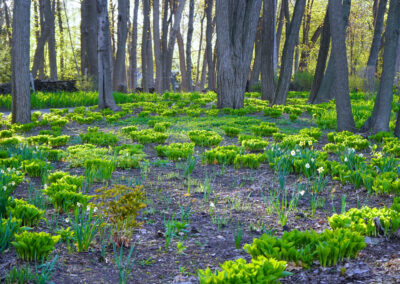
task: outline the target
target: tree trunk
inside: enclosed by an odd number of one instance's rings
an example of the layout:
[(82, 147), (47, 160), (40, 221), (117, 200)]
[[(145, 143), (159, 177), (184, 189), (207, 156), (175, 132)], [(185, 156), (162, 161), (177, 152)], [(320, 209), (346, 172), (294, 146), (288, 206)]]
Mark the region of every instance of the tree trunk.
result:
[(147, 74), (149, 89), (149, 91), (154, 89), (155, 85), (154, 78), (154, 66), (153, 57), (152, 38), (151, 27), (149, 26), (148, 42), (147, 47), (148, 48), (147, 53), (147, 68), (148, 76)]
[(179, 0), (178, 5), (174, 13), (174, 19), (169, 36), (168, 43), (168, 47), (166, 51), (167, 51), (165, 59), (165, 71), (164, 75), (166, 80), (163, 80), (165, 85), (164, 86), (163, 90), (167, 90), (169, 89), (172, 67), (172, 63), (175, 43), (176, 41), (177, 33), (179, 32), (182, 15), (185, 4), (185, 0)]
[[(308, 57), (310, 45), (309, 36), (311, 24), (312, 9), (314, 1), (315, 0), (308, 0), (307, 2), (305, 16), (303, 19), (303, 27), (302, 44), (303, 48), (302, 49), (299, 66), (299, 70), (303, 72), (306, 71), (307, 65), (306, 58)], [(319, 29), (318, 27), (317, 30)]]
[(335, 85), (334, 85), (336, 96), (337, 128), (338, 131), (342, 131), (346, 130), (351, 131), (355, 131), (355, 125), (352, 112), (349, 91), (348, 74), (348, 70), (345, 34), (346, 33), (342, 10), (341, 0), (329, 0), (329, 12), (330, 30), (332, 37), (332, 47), (334, 70)]
[(250, 67), (258, 21), (262, 0), (230, 0), (232, 1), (216, 0), (216, 12), (218, 67), (218, 72), (217, 79), (218, 83), (217, 102), (218, 109), (227, 107), (236, 109), (244, 107), (244, 94)]
[(262, 99), (271, 102), (274, 100), (275, 89), (274, 72), (274, 43), (276, 38), (275, 35), (275, 25), (274, 25), (276, 13), (276, 0), (264, 0), (263, 7), (262, 35), (261, 46), (261, 75)]
[(204, 54), (203, 59), (202, 70), (201, 74), (201, 78), (197, 88), (198, 91), (203, 91), (205, 86), (206, 80), (207, 63), (207, 59), (206, 54)]
[(162, 70), (161, 49), (160, 35), (159, 18), (159, 0), (153, 0), (153, 34), (154, 48), (154, 52), (156, 69), (155, 90), (159, 93), (163, 92), (162, 91)]
[(62, 16), (62, 7), (61, 0), (57, 0), (57, 15), (59, 30), (60, 35), (59, 40), (59, 46), (61, 53), (60, 51), (59, 58), (59, 63), (61, 74), (61, 79), (64, 79), (64, 51), (65, 53), (64, 47), (65, 49), (64, 40), (64, 30)]
[(159, 93), (161, 93), (169, 89), (170, 84), (171, 76), (168, 77), (166, 68), (167, 68), (167, 63), (166, 65), (168, 50), (168, 11), (169, 1), (163, 1), (163, 10), (162, 25), (161, 46), (161, 54), (160, 58), (161, 60), (160, 85), (160, 89)]
[[(131, 44), (130, 57), (130, 87), (132, 91), (135, 91), (137, 87), (137, 39), (138, 31), (137, 33), (138, 27), (138, 18), (139, 0), (135, 0), (133, 13), (132, 34)], [(157, 1), (159, 0), (155, 0), (153, 1)]]
[[(283, 3), (281, 3), (281, 5), (279, 9), (279, 17), (277, 22), (276, 41), (276, 45), (277, 55), (276, 53), (277, 60), (276, 58), (277, 64), (277, 68), (279, 64), (279, 57), (280, 45), (282, 34), (283, 27), (284, 23), (284, 18)], [(277, 70), (278, 69), (273, 70), (276, 72)]]
[(259, 83), (260, 74), (261, 70), (261, 43), (262, 37), (261, 39), (262, 21), (262, 17), (260, 17), (259, 20), (256, 35), (254, 50), (255, 55), (254, 56), (253, 68), (251, 71), (249, 84), (249, 88), (250, 90)]
[(320, 25), (315, 31), (309, 42), (308, 40), (308, 44), (307, 46), (303, 48), (301, 55), (299, 67), (300, 72), (301, 71), (307, 71), (308, 67), (308, 59), (310, 55), (310, 52), (314, 47), (321, 34), (323, 29), (323, 25)]
[(400, 69), (400, 37), (399, 40), (397, 51), (397, 55), (395, 69), (395, 74), (394, 85), (396, 85), (398, 89), (399, 87), (399, 81), (400, 73), (399, 75)]
[(282, 105), (286, 103), (292, 72), (293, 62), (293, 56), (296, 43), (298, 39), (301, 22), (305, 8), (306, 0), (297, 0), (294, 10), (292, 19), (287, 35), (283, 51), (280, 74), (273, 104), (278, 104)]
[(19, 0), (14, 2), (13, 14), (12, 41), (12, 123), (29, 123), (31, 120), (31, 114), (30, 109), (31, 105), (30, 94), (30, 76), (29, 72), (30, 52), (30, 10), (31, 0)]
[(371, 129), (374, 134), (381, 131), (390, 131), (389, 125), (393, 98), (393, 83), (395, 75), (395, 66), (396, 60), (395, 60), (399, 41), (400, 25), (400, 1), (396, 0), (391, 0), (386, 26), (386, 39), (383, 60), (382, 74), (378, 94), (375, 101), (373, 112), (371, 117), (367, 122), (363, 130), (367, 130)]
[(57, 69), (57, 57), (56, 50), (55, 29), (55, 17), (56, 1), (52, 0), (52, 2), (49, 10), (45, 12), (49, 13), (47, 16), (49, 23), (48, 22), (50, 29), (48, 40), (49, 57), (50, 73), (50, 79), (55, 81), (58, 80)]
[(98, 88), (99, 94), (99, 109), (108, 108), (114, 111), (121, 109), (116, 104), (114, 100), (112, 90), (111, 51), (111, 47), (110, 26), (108, 17), (107, 6), (107, 0), (97, 0), (97, 8), (98, 30), (98, 69), (99, 73), (98, 76), (99, 84)]
[(366, 82), (365, 86), (369, 93), (373, 93), (375, 90), (375, 81), (374, 79), (376, 71), (377, 62), (378, 58), (382, 32), (384, 24), (384, 18), (387, 4), (387, 0), (380, 0), (374, 23), (374, 34), (369, 56), (366, 69), (365, 70), (365, 78)]
[(324, 20), (322, 34), (320, 43), (320, 47), (315, 72), (311, 89), (309, 97), (308, 102), (314, 104), (322, 82), (329, 52), (330, 44), (330, 36), (329, 13), (329, 9), (327, 9), (326, 14)]
[(40, 9), (44, 16), (44, 20), (42, 21), (41, 22), (41, 30), (40, 37), (37, 43), (37, 45), (34, 56), (33, 62), (32, 73), (34, 78), (36, 78), (39, 69), (41, 64), (44, 64), (44, 48), (49, 36), (51, 32), (51, 21), (48, 16), (51, 16), (51, 5), (50, 0), (41, 0), (40, 3)]
[[(319, 89), (316, 97), (313, 103), (320, 103), (329, 101), (335, 97), (334, 88), (334, 75), (333, 56), (333, 52), (331, 52), (326, 70), (324, 75), (322, 79), (321, 85)], [(345, 29), (347, 29), (350, 11), (351, 5), (351, 0), (343, 0), (342, 11), (344, 19)]]
[(81, 3), (81, 67), (81, 71), (83, 75), (87, 77), (93, 84), (94, 89), (98, 84), (98, 68), (97, 45), (97, 37), (98, 33), (97, 20), (97, 12), (96, 1), (90, 0), (83, 0)]
[(205, 13), (203, 13), (203, 15), (201, 19), (200, 30), (200, 36), (198, 52), (197, 61), (196, 78), (196, 80), (195, 84), (196, 88), (194, 88), (198, 91), (199, 82), (200, 74), (200, 69), (201, 55), (203, 39), (203, 30), (205, 15)]
[(208, 69), (208, 89), (211, 90), (215, 89), (215, 85), (213, 84), (214, 70), (214, 66), (212, 50), (212, 37), (214, 28), (213, 24), (213, 20), (212, 13), (214, 0), (206, 0), (206, 5), (205, 12), (207, 20), (206, 31), (206, 54)]
[(142, 57), (142, 63), (141, 61), (142, 67), (142, 86), (143, 92), (148, 92), (149, 90), (149, 83), (150, 79), (148, 77), (149, 73), (148, 72), (148, 45), (150, 38), (149, 40), (150, 22), (150, 14), (149, 16), (150, 10), (150, 5), (149, 0), (143, 0), (143, 22), (142, 43), (142, 47), (141, 51)]
[(127, 92), (127, 88), (126, 75), (124, 75), (126, 72), (125, 68), (126, 48), (127, 35), (128, 31), (127, 27), (128, 17), (128, 13), (129, 9), (127, 0), (118, 0), (118, 20), (117, 24), (118, 28), (118, 35), (117, 50), (114, 69), (113, 72), (113, 89), (119, 92)]
[(187, 81), (188, 81), (186, 76), (187, 76), (185, 61), (185, 57), (184, 44), (182, 36), (180, 30), (177, 34), (177, 38), (179, 58), (180, 71), (182, 79), (181, 86), (181, 91), (188, 91)]
[(186, 47), (186, 74), (188, 91), (190, 92), (193, 91), (192, 69), (192, 60), (191, 55), (192, 57), (191, 50), (193, 32), (194, 28), (193, 29), (194, 13), (194, 0), (190, 0), (189, 9), (189, 16), (188, 27)]

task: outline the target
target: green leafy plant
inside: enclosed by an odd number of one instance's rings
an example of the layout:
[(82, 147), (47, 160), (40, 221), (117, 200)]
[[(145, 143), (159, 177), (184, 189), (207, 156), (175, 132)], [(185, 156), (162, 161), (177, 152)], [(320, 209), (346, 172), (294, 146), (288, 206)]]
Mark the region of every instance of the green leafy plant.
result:
[(116, 243), (113, 243), (113, 248), (115, 260), (119, 273), (119, 283), (122, 284), (128, 283), (127, 282), (133, 268), (134, 262), (135, 262), (135, 258), (133, 258), (132, 254), (134, 250), (134, 246), (131, 247), (125, 261), (123, 259), (123, 246), (120, 246), (119, 253), (118, 252), (116, 247), (117, 247)]
[(189, 156), (193, 154), (195, 144), (193, 143), (172, 143), (166, 146), (160, 145), (153, 147), (156, 151), (158, 156), (163, 157), (167, 157), (169, 160), (176, 161), (183, 159), (185, 159)]
[(257, 126), (253, 126), (251, 129), (255, 136), (271, 136), (275, 133), (279, 132), (279, 128), (276, 127), (275, 123), (272, 123), (264, 122)]
[(96, 145), (101, 146), (112, 146), (117, 144), (118, 140), (118, 139), (114, 134), (101, 132), (98, 127), (88, 127), (88, 132), (84, 134), (80, 134), (80, 136), (82, 140), (82, 142)]
[(225, 131), (225, 135), (229, 137), (237, 137), (240, 132), (240, 129), (236, 127), (228, 126), (222, 129)]
[(223, 139), (219, 134), (213, 131), (201, 130), (193, 130), (188, 132), (188, 134), (191, 141), (195, 143), (195, 145), (204, 147), (215, 146), (219, 145), (220, 143)]
[(130, 135), (132, 139), (137, 141), (142, 144), (156, 143), (161, 144), (165, 143), (168, 137), (168, 135), (164, 133), (158, 132), (152, 129), (144, 129), (146, 130), (135, 131), (131, 131)]
[(74, 233), (76, 243), (76, 248), (78, 252), (88, 251), (90, 246), (98, 231), (102, 224), (102, 218), (93, 215), (94, 211), (94, 207), (85, 207), (81, 206), (76, 208), (74, 212), (74, 219), (72, 222), (72, 226)]
[(39, 222), (43, 217), (44, 211), (39, 209), (35, 206), (30, 204), (23, 200), (17, 199), (11, 199), (10, 197), (10, 201), (8, 202), (8, 206), (7, 211), (9, 216), (10, 215), (12, 211), (12, 215), (16, 218), (22, 220), (22, 225), (27, 226), (33, 226), (38, 224)]
[(50, 234), (43, 232), (38, 233), (34, 232), (29, 232), (25, 231), (20, 234), (15, 234), (15, 241), (10, 243), (16, 248), (17, 256), (23, 260), (31, 261), (35, 260), (46, 259), (48, 256), (54, 249), (60, 238), (60, 235), (55, 236), (51, 236)]

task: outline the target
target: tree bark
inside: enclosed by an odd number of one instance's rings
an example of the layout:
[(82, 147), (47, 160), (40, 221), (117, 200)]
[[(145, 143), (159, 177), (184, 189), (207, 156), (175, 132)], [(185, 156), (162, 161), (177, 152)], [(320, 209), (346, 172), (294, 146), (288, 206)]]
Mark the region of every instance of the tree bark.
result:
[(217, 34), (218, 72), (217, 79), (218, 83), (217, 100), (217, 108), (223, 108), (227, 107), (236, 109), (244, 107), (244, 94), (250, 67), (258, 21), (262, 0), (232, 0), (228, 1), (220, 0), (216, 0), (216, 20)]
[(44, 16), (44, 20), (42, 21), (41, 22), (41, 30), (40, 37), (37, 43), (37, 46), (35, 52), (33, 61), (32, 74), (34, 78), (36, 78), (41, 64), (44, 64), (44, 48), (46, 43), (51, 32), (51, 19), (49, 19), (49, 16), (51, 16), (51, 5), (50, 0), (41, 0), (40, 3), (40, 9)]
[(127, 0), (118, 0), (118, 12), (117, 25), (118, 29), (117, 46), (117, 50), (114, 69), (113, 72), (113, 90), (120, 92), (127, 92), (126, 72), (125, 68), (126, 48), (127, 35), (128, 31), (127, 27), (128, 17), (128, 4)]
[(198, 52), (197, 61), (196, 78), (196, 83), (195, 81), (196, 88), (194, 88), (198, 91), (199, 90), (198, 86), (199, 88), (200, 69), (201, 55), (203, 40), (203, 30), (205, 15), (205, 13), (203, 13), (203, 15), (201, 19), (200, 28), (200, 35)]
[(274, 70), (274, 55), (275, 30), (276, 4), (276, 0), (264, 0), (263, 5), (262, 37), (261, 42), (261, 77), (262, 99), (271, 102), (274, 100), (275, 89)]
[[(130, 57), (130, 87), (132, 91), (135, 91), (137, 87), (137, 50), (138, 22), (138, 18), (139, 0), (135, 0), (133, 13), (132, 32), (131, 44)], [(159, 0), (155, 0), (153, 1), (157, 1)]]
[(194, 13), (194, 0), (190, 0), (189, 5), (189, 14), (188, 27), (186, 47), (186, 74), (188, 91), (190, 92), (193, 91), (192, 69), (192, 58), (191, 49), (193, 33), (194, 27), (193, 29)]
[(250, 74), (249, 86), (250, 90), (259, 83), (260, 74), (261, 70), (261, 48), (262, 50), (261, 43), (262, 38), (261, 35), (263, 17), (260, 17), (259, 20), (256, 35), (254, 50), (255, 55), (254, 56), (253, 67)]
[(310, 93), (309, 97), (308, 102), (314, 104), (322, 82), (324, 75), (326, 65), (329, 52), (330, 44), (330, 36), (329, 13), (329, 9), (327, 9), (324, 20), (322, 34), (320, 43), (320, 47), (317, 62), (317, 64)]
[(214, 28), (213, 24), (213, 20), (212, 13), (214, 0), (206, 0), (206, 5), (205, 12), (207, 21), (206, 30), (206, 54), (208, 69), (208, 88), (209, 90), (213, 90), (215, 89), (215, 85), (213, 84), (214, 72), (214, 66), (212, 50), (212, 37)]
[[(327, 67), (317, 94), (314, 103), (320, 103), (329, 101), (335, 97), (334, 88), (334, 77), (333, 52), (331, 52), (329, 58)], [(351, 5), (351, 0), (344, 0), (342, 7), (345, 27), (345, 31), (347, 29), (350, 11)]]
[(52, 0), (52, 2), (49, 10), (45, 12), (49, 13), (47, 16), (49, 23), (48, 22), (50, 29), (48, 40), (49, 57), (50, 73), (50, 79), (55, 81), (58, 80), (57, 69), (57, 57), (56, 50), (55, 29), (55, 17), (56, 1)]
[(355, 131), (355, 125), (352, 112), (349, 91), (348, 74), (348, 70), (345, 34), (346, 33), (342, 10), (341, 0), (329, 0), (329, 12), (330, 30), (332, 37), (332, 47), (334, 70), (335, 85), (334, 85), (336, 96), (337, 128), (338, 131), (342, 131), (346, 130), (351, 131)]
[(376, 98), (372, 115), (370, 119), (366, 123), (363, 128), (363, 130), (367, 130), (371, 129), (374, 134), (381, 131), (390, 131), (389, 125), (393, 98), (393, 83), (395, 75), (395, 60), (399, 41), (400, 25), (400, 1), (395, 0), (391, 0), (386, 26), (386, 39), (383, 60), (382, 74), (378, 94)]
[(116, 104), (113, 97), (112, 88), (112, 74), (111, 67), (112, 69), (111, 60), (111, 46), (110, 27), (107, 9), (107, 0), (97, 0), (97, 8), (98, 30), (98, 53), (98, 76), (99, 84), (98, 88), (99, 94), (99, 109), (109, 108), (110, 109), (116, 111), (120, 109)]
[(59, 31), (60, 35), (59, 40), (59, 46), (61, 51), (59, 55), (59, 63), (61, 74), (61, 79), (65, 78), (64, 77), (64, 47), (65, 49), (64, 40), (64, 29), (62, 17), (62, 7), (61, 0), (57, 0), (57, 15)]
[(142, 86), (143, 92), (147, 92), (149, 91), (149, 87), (150, 79), (148, 76), (149, 75), (148, 70), (148, 49), (150, 26), (150, 14), (149, 16), (150, 10), (150, 5), (149, 0), (143, 0), (143, 22), (142, 43), (142, 50), (141, 48), (142, 60), (141, 62), (142, 66)]
[(156, 69), (155, 90), (159, 93), (163, 92), (162, 91), (162, 70), (161, 49), (160, 35), (159, 18), (159, 0), (153, 0), (153, 34), (154, 48), (154, 52)]
[[(302, 44), (303, 48), (302, 49), (299, 66), (299, 70), (303, 72), (306, 71), (307, 67), (307, 62), (306, 58), (307, 58), (309, 54), (310, 44), (309, 36), (311, 24), (312, 9), (314, 1), (315, 0), (308, 0), (307, 3), (306, 9), (305, 16), (303, 19), (303, 27)], [(317, 28), (317, 32), (318, 30), (320, 28)]]
[(296, 43), (298, 39), (301, 22), (305, 8), (306, 0), (297, 0), (295, 6), (292, 19), (287, 35), (283, 51), (280, 74), (274, 100), (273, 99), (273, 104), (277, 104), (282, 105), (286, 103), (292, 71), (293, 65), (293, 56)]
[(14, 2), (13, 14), (12, 41), (12, 123), (29, 123), (31, 120), (31, 114), (30, 109), (31, 105), (30, 94), (30, 76), (29, 72), (30, 52), (30, 10), (31, 0), (19, 0)]
[(381, 41), (381, 37), (383, 29), (384, 23), (384, 18), (387, 4), (387, 0), (380, 0), (379, 3), (378, 9), (376, 13), (376, 17), (374, 21), (374, 34), (369, 56), (366, 69), (365, 70), (366, 89), (372, 94), (375, 90), (375, 80), (374, 80), (379, 52), (380, 45)]
[(81, 67), (81, 71), (84, 76), (92, 82), (95, 89), (98, 84), (98, 72), (97, 39), (98, 34), (97, 19), (97, 12), (96, 1), (90, 0), (83, 0), (81, 3)]
[(184, 44), (182, 36), (180, 30), (177, 34), (177, 38), (179, 58), (180, 71), (182, 79), (181, 86), (181, 91), (187, 91), (188, 89), (187, 81), (188, 82), (186, 75), (187, 76), (185, 61), (185, 57)]

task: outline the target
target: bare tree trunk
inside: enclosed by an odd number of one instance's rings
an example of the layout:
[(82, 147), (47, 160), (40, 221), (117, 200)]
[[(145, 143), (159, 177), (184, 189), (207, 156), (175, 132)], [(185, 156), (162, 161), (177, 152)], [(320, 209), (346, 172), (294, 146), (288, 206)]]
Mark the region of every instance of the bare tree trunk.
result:
[(203, 44), (203, 33), (204, 19), (206, 18), (206, 14), (204, 13), (202, 18), (201, 16), (200, 27), (200, 36), (199, 45), (199, 49), (197, 53), (197, 61), (196, 78), (196, 90), (198, 91), (200, 73), (200, 64), (201, 52)]
[(326, 14), (324, 19), (323, 28), (320, 44), (319, 54), (318, 55), (317, 64), (310, 93), (308, 101), (310, 103), (314, 103), (320, 88), (323, 78), (329, 52), (330, 44), (330, 36), (329, 13), (329, 9), (327, 9)]
[[(315, 103), (327, 102), (335, 97), (334, 88), (334, 71), (333, 56), (333, 52), (331, 52), (326, 70), (322, 80), (321, 84), (314, 102)], [(343, 18), (344, 18), (345, 29), (347, 28), (348, 24), (349, 15), (351, 6), (351, 0), (344, 0), (342, 7)]]
[(230, 0), (232, 1), (216, 0), (216, 20), (217, 34), (218, 72), (217, 79), (218, 83), (217, 102), (218, 109), (227, 107), (236, 109), (244, 107), (244, 95), (251, 62), (259, 15), (262, 2), (261, 0)]
[[(280, 45), (282, 34), (283, 26), (285, 21), (284, 20), (284, 14), (283, 7), (283, 3), (281, 3), (279, 10), (279, 17), (277, 22), (276, 41), (276, 45), (277, 55), (276, 53), (277, 61), (277, 67), (279, 64), (279, 57)], [(277, 70), (278, 69), (273, 70), (276, 72)]]
[(31, 114), (30, 110), (31, 106), (30, 93), (30, 77), (29, 73), (30, 51), (30, 10), (31, 0), (19, 0), (14, 2), (13, 14), (12, 41), (12, 123), (29, 123), (31, 120)]
[(48, 40), (49, 57), (50, 73), (50, 79), (52, 80), (56, 80), (58, 79), (57, 70), (57, 56), (56, 51), (55, 30), (55, 16), (56, 2), (57, 1), (53, 0), (52, 1), (50, 8), (47, 12), (48, 12), (47, 18), (49, 22), (50, 30)]
[(142, 43), (142, 47), (141, 51), (142, 57), (142, 86), (143, 92), (148, 92), (149, 90), (148, 65), (148, 46), (149, 40), (150, 22), (149, 15), (150, 11), (150, 7), (149, 0), (143, 0), (143, 22)]
[[(306, 58), (308, 57), (310, 45), (309, 42), (309, 35), (311, 24), (312, 9), (314, 1), (315, 0), (308, 0), (307, 2), (305, 15), (303, 19), (303, 27), (302, 44), (303, 48), (302, 49), (300, 61), (299, 66), (299, 70), (302, 71), (306, 71), (307, 65)], [(318, 27), (317, 30), (319, 29)]]
[(376, 71), (377, 62), (378, 58), (382, 32), (384, 24), (384, 18), (387, 4), (387, 0), (380, 0), (379, 3), (378, 9), (376, 13), (376, 17), (374, 21), (374, 34), (366, 69), (365, 70), (365, 86), (369, 93), (373, 93), (375, 90), (375, 81), (374, 79)]
[(188, 91), (190, 92), (193, 91), (192, 69), (191, 49), (193, 32), (194, 10), (194, 0), (190, 0), (189, 9), (189, 16), (188, 27), (186, 47), (186, 74)]
[(33, 62), (32, 73), (34, 78), (36, 78), (40, 65), (44, 63), (44, 48), (49, 36), (51, 32), (51, 20), (49, 19), (49, 15), (51, 15), (51, 5), (50, 0), (41, 0), (41, 5), (40, 9), (43, 13), (44, 17), (44, 21), (41, 24), (41, 31), (39, 41), (37, 42), (37, 46), (35, 52)]
[(293, 55), (297, 39), (298, 39), (300, 26), (304, 11), (305, 5), (305, 0), (297, 0), (295, 6), (291, 23), (288, 31), (287, 36), (284, 47), (281, 63), (281, 67), (280, 74), (273, 104), (280, 104), (282, 105), (286, 103), (292, 71), (293, 63)]
[(202, 67), (201, 78), (197, 88), (198, 92), (199, 91), (205, 90), (204, 89), (206, 81), (207, 62), (207, 58), (205, 53), (203, 56), (203, 62)]
[(395, 74), (394, 85), (396, 85), (398, 89), (399, 87), (399, 81), (400, 73), (399, 75), (400, 69), (400, 37), (399, 40), (397, 51), (397, 55), (395, 69)]
[(148, 48), (147, 53), (147, 68), (148, 76), (147, 74), (149, 89), (149, 91), (154, 89), (155, 85), (154, 78), (154, 66), (153, 57), (152, 38), (151, 28), (149, 25), (149, 34), (147, 48)]
[(177, 34), (179, 32), (181, 19), (182, 18), (182, 14), (185, 4), (185, 0), (179, 0), (178, 5), (174, 13), (174, 21), (169, 35), (167, 53), (165, 59), (165, 69), (164, 74), (165, 78), (169, 78), (167, 80), (163, 80), (165, 85), (164, 86), (164, 90), (168, 90), (169, 89), (172, 67), (172, 63), (174, 48), (176, 40)]
[(274, 43), (276, 38), (275, 35), (275, 25), (274, 25), (276, 14), (276, 0), (264, 0), (263, 7), (263, 12), (261, 50), (261, 75), (262, 99), (271, 102), (274, 100), (275, 91), (274, 70)]
[(181, 91), (186, 91), (188, 90), (187, 81), (187, 74), (186, 70), (185, 59), (184, 44), (182, 36), (180, 32), (180, 30), (177, 34), (177, 38), (179, 58), (180, 70), (181, 75), (182, 79), (181, 86)]
[(206, 0), (206, 5), (205, 12), (207, 20), (206, 31), (206, 55), (208, 67), (208, 90), (212, 90), (216, 87), (213, 83), (214, 71), (214, 67), (212, 49), (212, 37), (214, 28), (213, 25), (213, 19), (212, 14), (214, 2), (213, 0)]
[(307, 71), (308, 67), (308, 59), (310, 55), (310, 52), (314, 47), (321, 34), (323, 29), (323, 25), (320, 25), (315, 31), (309, 42), (308, 40), (307, 46), (303, 48), (301, 55), (299, 66), (299, 70), (303, 71)]
[(114, 69), (113, 72), (113, 89), (120, 92), (126, 92), (127, 88), (126, 75), (124, 75), (126, 72), (125, 68), (126, 48), (127, 35), (128, 31), (127, 29), (128, 15), (129, 8), (128, 7), (128, 0), (118, 0), (118, 18), (117, 16), (118, 22), (117, 24), (118, 28), (118, 37), (117, 50)]
[(112, 91), (111, 52), (111, 47), (110, 26), (108, 17), (107, 6), (107, 0), (97, 0), (97, 4), (98, 34), (98, 67), (99, 75), (98, 73), (99, 85), (99, 109), (109, 108), (110, 109), (116, 111), (120, 109), (116, 104), (114, 100)]
[(165, 1), (164, 0), (163, 5), (162, 29), (161, 42), (161, 57), (160, 55), (161, 61), (161, 69), (160, 75), (161, 73), (160, 82), (160, 89), (159, 93), (161, 93), (169, 89), (170, 83), (170, 75), (168, 78), (166, 67), (167, 69), (167, 62), (166, 64), (168, 52), (168, 13), (169, 1)]
[(65, 46), (64, 39), (64, 30), (62, 16), (62, 7), (61, 0), (57, 0), (57, 15), (59, 31), (60, 35), (59, 40), (59, 47), (61, 51), (59, 55), (59, 63), (61, 74), (61, 79), (65, 78), (64, 77), (64, 55), (65, 49), (64, 51)]
[(162, 70), (161, 49), (160, 35), (159, 16), (159, 0), (153, 0), (153, 34), (154, 48), (154, 52), (156, 69), (155, 90), (159, 93), (163, 92), (162, 91)]
[(336, 96), (337, 128), (338, 131), (342, 131), (346, 130), (351, 131), (355, 131), (355, 125), (352, 112), (349, 92), (348, 73), (348, 69), (346, 49), (345, 33), (346, 33), (342, 10), (341, 0), (329, 0), (329, 12), (330, 30), (332, 37), (332, 49), (334, 65), (334, 71), (335, 85), (334, 85)]
[(8, 40), (11, 46), (12, 37), (11, 34), (11, 25), (9, 9), (6, 0), (3, 0), (4, 8), (5, 17), (6, 25), (6, 29), (8, 37)]
[(83, 75), (93, 82), (93, 87), (96, 88), (98, 84), (98, 67), (97, 44), (97, 37), (98, 33), (97, 20), (97, 12), (96, 1), (90, 0), (83, 0), (81, 3), (81, 66), (81, 70)]
[[(133, 17), (132, 30), (131, 48), (130, 53), (130, 88), (134, 91), (136, 90), (137, 86), (137, 39), (138, 31), (137, 33), (138, 27), (138, 18), (139, 0), (135, 0), (134, 7)], [(155, 0), (153, 1), (157, 1), (159, 0)]]
[(400, 1), (394, 0), (390, 0), (390, 6), (386, 26), (386, 39), (383, 60), (382, 74), (378, 94), (375, 101), (373, 112), (371, 116), (363, 127), (363, 130), (367, 130), (371, 129), (374, 134), (381, 131), (390, 131), (389, 125), (393, 98), (393, 83), (395, 75), (395, 60), (399, 41), (400, 25)]
[(255, 56), (254, 54), (254, 56), (253, 67), (250, 73), (249, 88), (250, 90), (259, 83), (260, 74), (261, 70), (261, 43), (262, 17), (260, 17), (258, 23), (255, 42), (254, 49)]

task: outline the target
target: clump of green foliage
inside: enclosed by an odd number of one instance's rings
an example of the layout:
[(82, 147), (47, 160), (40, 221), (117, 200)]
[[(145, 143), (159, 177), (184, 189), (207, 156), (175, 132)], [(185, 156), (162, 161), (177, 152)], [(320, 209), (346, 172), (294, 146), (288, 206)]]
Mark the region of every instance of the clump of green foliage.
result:
[(135, 131), (131, 132), (130, 135), (132, 139), (137, 141), (142, 144), (156, 143), (161, 144), (165, 143), (168, 137), (168, 135), (164, 133), (158, 132), (152, 129), (144, 129), (146, 130)]
[(55, 236), (51, 236), (50, 234), (43, 232), (38, 233), (34, 232), (29, 232), (25, 231), (20, 234), (15, 234), (15, 241), (10, 243), (15, 247), (18, 257), (23, 260), (30, 261), (46, 259), (48, 256), (54, 249), (60, 238), (60, 235)]
[(176, 161), (183, 159), (186, 159), (188, 156), (193, 154), (195, 144), (193, 143), (172, 143), (170, 144), (165, 146), (161, 145), (155, 146), (154, 150), (156, 150), (158, 156), (163, 157), (167, 157), (169, 160)]
[(236, 155), (240, 153), (243, 149), (239, 147), (234, 145), (229, 145), (231, 146), (220, 146), (204, 152), (205, 158), (208, 164), (212, 164), (229, 165), (233, 164), (235, 159)]
[(188, 133), (190, 140), (196, 144), (198, 146), (206, 147), (219, 145), (220, 143), (223, 139), (219, 134), (213, 131), (201, 130), (193, 130)]
[(98, 127), (89, 127), (87, 133), (83, 133), (79, 135), (81, 136), (82, 142), (96, 145), (101, 146), (113, 146), (117, 144), (118, 143), (118, 139), (114, 134), (101, 132)]
[(277, 128), (275, 123), (264, 122), (257, 126), (252, 126), (252, 128), (251, 129), (255, 136), (271, 136), (275, 133), (279, 132), (279, 128)]

